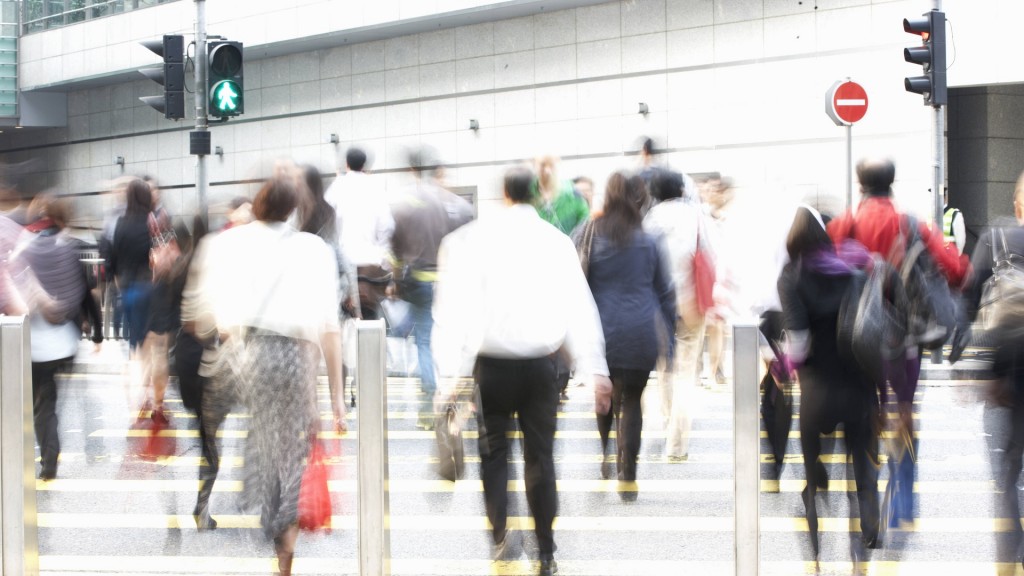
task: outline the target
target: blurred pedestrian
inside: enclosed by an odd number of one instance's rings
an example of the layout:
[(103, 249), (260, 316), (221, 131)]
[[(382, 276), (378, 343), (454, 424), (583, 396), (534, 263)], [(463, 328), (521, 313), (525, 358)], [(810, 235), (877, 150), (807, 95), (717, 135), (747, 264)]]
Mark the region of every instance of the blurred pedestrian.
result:
[(178, 332), (181, 317), (174, 312), (171, 284), (181, 252), (170, 214), (162, 202), (157, 180), (150, 176), (146, 176), (142, 179), (149, 185), (153, 206), (147, 220), (150, 240), (150, 267), (153, 273), (146, 326), (146, 333), (143, 345), (143, 380), (147, 393), (146, 404), (152, 407), (152, 418), (157, 427), (161, 429), (169, 425), (168, 415), (164, 408), (164, 401), (169, 375), (169, 351), (171, 334)]
[(567, 236), (541, 220), (533, 206), (534, 175), (526, 168), (514, 168), (505, 173), (504, 192), (508, 207), (489, 218), (470, 223), (447, 237), (441, 246), (440, 271), (434, 310), (437, 331), (456, 356), (461, 352), (475, 359), (474, 376), (481, 395), (479, 404), (481, 471), (486, 509), (492, 530), (494, 560), (512, 559), (519, 554), (519, 536), (507, 526), (509, 462), (508, 437), (516, 414), (523, 433), (526, 493), (539, 546), (541, 576), (557, 573), (553, 527), (558, 505), (553, 449), (557, 421), (558, 391), (554, 357), (563, 346), (576, 361), (579, 373), (594, 374), (599, 413), (610, 409), (611, 391), (598, 312), (584, 278), (575, 248)]
[(367, 319), (381, 318), (379, 303), (385, 298), (386, 287), (391, 280), (391, 273), (385, 268), (394, 226), (394, 222), (390, 208), (382, 190), (367, 173), (368, 165), (367, 154), (361, 148), (353, 146), (346, 153), (346, 172), (335, 179), (325, 194), (326, 201), (335, 209), (339, 240), (342, 251), (357, 268), (360, 317)]
[(949, 195), (948, 188), (944, 188), (944, 193), (943, 220), (942, 224), (943, 238), (947, 245), (954, 245), (959, 254), (963, 254), (966, 243), (966, 231), (964, 219), (962, 212), (958, 209), (949, 205)]
[(301, 231), (313, 234), (321, 238), (333, 251), (337, 259), (339, 274), (339, 313), (344, 311), (347, 316), (354, 317), (359, 304), (356, 267), (341, 249), (338, 232), (341, 227), (334, 209), (326, 200), (322, 177), (318, 169), (311, 165), (300, 166), (303, 173), (305, 189), (308, 193), (309, 203), (301, 212)]
[(437, 380), (431, 346), (433, 325), (432, 311), (437, 273), (438, 251), (444, 236), (473, 219), (472, 208), (468, 202), (438, 185), (433, 177), (433, 169), (437, 163), (428, 150), (422, 149), (410, 155), (409, 162), (416, 182), (402, 192), (392, 208), (395, 226), (391, 241), (396, 286), (399, 297), (409, 303), (413, 334), (416, 343), (419, 374), (424, 398), (419, 409), (417, 427), (425, 429), (433, 429), (435, 395), (437, 391)]
[[(643, 231), (641, 209), (647, 202), (647, 189), (641, 177), (615, 173), (609, 179), (605, 189), (605, 200), (602, 215), (587, 225), (593, 232), (578, 234), (577, 245), (592, 294), (599, 312), (605, 341), (605, 355), (613, 388), (610, 411), (596, 414), (603, 453), (602, 478), (610, 478), (610, 459), (607, 448), (612, 424), (616, 424), (618, 480), (627, 483), (635, 482), (643, 421), (641, 399), (651, 372), (655, 368), (660, 349), (667, 348), (668, 363), (672, 361), (676, 326), (677, 304), (668, 258), (658, 238)], [(619, 494), (626, 500), (634, 499), (637, 493), (634, 484)]]
[[(285, 166), (261, 188), (253, 203), (254, 222), (227, 230), (207, 240), (197, 294), (196, 333), (202, 338), (212, 333), (222, 342), (233, 345), (241, 364), (238, 372), (243, 400), (252, 417), (246, 448), (242, 506), (258, 508), (264, 533), (274, 540), (280, 574), (290, 574), (298, 530), (299, 491), (311, 439), (319, 428), (316, 388), (321, 356), (325, 360), (330, 390), (340, 390), (342, 348), (337, 306), (338, 280), (336, 257), (319, 237), (292, 229), (286, 222), (298, 205), (303, 177)], [(345, 405), (337, 395), (331, 395), (335, 431), (344, 431)]]
[[(997, 436), (993, 456), (1001, 454), (1001, 460), (995, 461), (996, 507), (997, 517), (1007, 519), (1008, 531), (995, 533), (997, 556), (1001, 561), (1012, 560), (1014, 566), (1022, 561), (1022, 549), (1024, 538), (1021, 521), (1019, 481), (1024, 460), (1024, 337), (1019, 330), (993, 329), (987, 334), (995, 340), (995, 353), (992, 367), (997, 393), (990, 399), (991, 405), (986, 407), (987, 412), (1000, 415), (1006, 407), (1008, 414), (1006, 426), (988, 428), (985, 432)], [(982, 235), (975, 247), (971, 262), (975, 275), (967, 294), (970, 317), (977, 317), (980, 306), (1006, 304), (1002, 302), (983, 302), (984, 288), (994, 274), (996, 260), (1008, 261), (1014, 258), (1024, 258), (1024, 173), (1020, 173), (1012, 198), (1016, 226), (993, 228)], [(1012, 282), (1003, 282), (1004, 290), (1019, 290), (1020, 286)], [(1004, 297), (1019, 300), (1021, 296), (1008, 293)], [(1014, 574), (1014, 568), (1008, 568), (1005, 573)]]
[(589, 217), (589, 209), (585, 199), (574, 191), (572, 182), (559, 180), (558, 171), (558, 158), (554, 156), (543, 156), (535, 159), (535, 167), (537, 172), (536, 193), (534, 204), (538, 213), (542, 219), (552, 224), (566, 235), (570, 234)]
[(578, 176), (572, 180), (572, 182), (574, 191), (585, 200), (588, 210), (592, 211), (593, 195), (594, 191), (593, 182), (588, 176)]
[(37, 212), (41, 218), (21, 234), (11, 259), (11, 269), (14, 277), (33, 278), (38, 281), (23, 285), (23, 296), (29, 307), (32, 370), (34, 427), (40, 451), (40, 480), (52, 480), (56, 477), (60, 448), (56, 407), (58, 394), (56, 372), (70, 363), (78, 350), (82, 331), (79, 322), (84, 297), (88, 293), (84, 268), (79, 261), (78, 250), (64, 230), (70, 219), (70, 204), (65, 200), (46, 200)]
[[(879, 542), (878, 469), (878, 397), (875, 385), (857, 364), (839, 351), (837, 328), (840, 307), (854, 278), (855, 267), (838, 256), (819, 214), (803, 206), (797, 212), (787, 242), (790, 260), (778, 281), (787, 338), (785, 352), (789, 364), (797, 368), (800, 385), (800, 430), (807, 484), (802, 494), (815, 562), (819, 559), (818, 522), (815, 492), (828, 489), (828, 476), (821, 460), (821, 434), (832, 434), (839, 424), (843, 427), (847, 456), (852, 458), (861, 530), (860, 536), (851, 532), (851, 548), (856, 562), (864, 558), (864, 548), (878, 548)], [(869, 255), (863, 251), (857, 263), (866, 263)]]
[[(853, 238), (871, 252), (880, 255), (896, 268), (901, 262), (909, 237), (907, 216), (899, 212), (892, 198), (892, 184), (895, 179), (895, 167), (890, 159), (866, 159), (858, 162), (856, 170), (863, 197), (855, 215), (848, 211), (828, 223), (827, 229), (833, 243), (840, 244), (844, 239)], [(899, 416), (897, 423), (897, 437), (908, 439), (907, 445), (901, 448), (899, 456), (890, 459), (889, 463), (892, 473), (889, 489), (893, 491), (893, 508), (890, 525), (894, 527), (902, 521), (911, 522), (914, 517), (914, 499), (913, 486), (916, 473), (916, 458), (918, 443), (914, 435), (913, 402), (920, 374), (921, 348), (916, 342), (910, 342), (904, 354), (888, 363), (886, 378), (896, 397)], [(970, 269), (968, 259), (945, 247), (940, 232), (930, 227), (924, 222), (918, 222), (918, 235), (929, 253), (952, 287), (961, 287)], [(884, 390), (885, 383), (878, 382), (879, 389)]]
[[(693, 407), (687, 405), (697, 381), (699, 356), (702, 352), (705, 328), (705, 317), (698, 304), (693, 271), (694, 261), (698, 248), (698, 233), (705, 227), (700, 206), (683, 199), (683, 178), (681, 174), (665, 170), (658, 173), (651, 185), (656, 203), (645, 216), (643, 226), (645, 231), (661, 239), (665, 247), (676, 294), (678, 320), (674, 325), (673, 338), (675, 339), (673, 361), (667, 353), (659, 368), (659, 383), (663, 424), (666, 432), (665, 457), (670, 462), (681, 462), (687, 460)], [(706, 234), (700, 245), (714, 253), (714, 249)]]

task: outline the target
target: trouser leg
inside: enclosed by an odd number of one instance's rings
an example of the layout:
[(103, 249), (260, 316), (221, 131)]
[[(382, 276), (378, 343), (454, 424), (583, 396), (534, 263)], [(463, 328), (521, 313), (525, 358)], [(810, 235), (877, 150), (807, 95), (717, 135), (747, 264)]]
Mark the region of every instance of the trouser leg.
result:
[[(616, 396), (619, 402), (619, 420), (617, 437), (619, 465), (621, 474), (620, 479), (631, 482), (636, 480), (637, 459), (641, 446), (641, 440), (643, 421), (641, 399), (648, 377), (648, 371), (632, 370), (621, 370), (616, 375), (613, 371), (613, 383), (617, 389)], [(616, 380), (615, 376), (618, 376), (619, 384), (615, 384)]]
[(803, 498), (810, 537), (815, 559), (819, 557), (818, 520), (815, 496), (817, 487), (821, 481), (818, 461), (821, 451), (821, 445), (819, 432), (820, 428), (814, 420), (816, 416), (813, 409), (805, 406), (800, 415), (801, 446), (803, 453), (805, 474), (807, 485), (803, 493)]
[(60, 449), (60, 445), (58, 433), (58, 421), (56, 413), (57, 391), (55, 376), (61, 361), (32, 362), (33, 408), (34, 425), (37, 441), (40, 447), (41, 467), (43, 473), (55, 473)]
[(506, 531), (508, 500), (507, 494), (508, 472), (508, 442), (506, 436), (511, 414), (511, 390), (504, 386), (501, 362), (482, 358), (477, 360), (476, 379), (480, 395), (480, 406), (477, 407), (484, 427), (484, 433), (479, 436), (479, 449), (481, 457), (481, 475), (483, 484), (486, 513), (492, 526), (494, 543), (498, 543), (503, 539)]
[(875, 429), (876, 415), (875, 410), (869, 409), (844, 423), (847, 452), (852, 458), (853, 464), (862, 534), (865, 542), (871, 544), (877, 539), (879, 528), (878, 471), (878, 435)]
[(533, 516), (541, 560), (551, 558), (554, 551), (553, 522), (557, 514), (558, 502), (553, 454), (554, 437), (557, 425), (558, 390), (554, 372), (554, 363), (546, 360), (533, 360), (526, 364), (523, 384), (529, 388), (529, 394), (519, 406), (519, 420), (524, 438), (525, 482), (527, 500)]

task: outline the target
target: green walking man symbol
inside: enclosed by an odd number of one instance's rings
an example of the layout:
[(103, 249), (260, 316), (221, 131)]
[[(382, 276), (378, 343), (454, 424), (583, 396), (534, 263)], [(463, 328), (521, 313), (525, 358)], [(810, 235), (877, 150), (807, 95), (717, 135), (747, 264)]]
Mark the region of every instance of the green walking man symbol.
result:
[(239, 95), (233, 87), (231, 82), (221, 82), (216, 91), (217, 107), (219, 110), (226, 111), (236, 110), (237, 106), (237, 99)]

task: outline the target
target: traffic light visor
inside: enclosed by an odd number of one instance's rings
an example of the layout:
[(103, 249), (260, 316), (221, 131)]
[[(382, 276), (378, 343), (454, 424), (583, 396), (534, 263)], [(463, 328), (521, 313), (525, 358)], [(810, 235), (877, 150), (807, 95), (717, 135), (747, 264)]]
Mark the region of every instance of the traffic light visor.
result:
[(222, 44), (215, 47), (211, 52), (209, 56), (209, 67), (211, 72), (218, 77), (233, 77), (240, 71), (243, 61), (243, 56), (240, 46), (233, 44)]
[(930, 18), (924, 17), (926, 18), (904, 19), (903, 21), (904, 31), (910, 33), (920, 35), (923, 41), (928, 41), (931, 34), (931, 23)]

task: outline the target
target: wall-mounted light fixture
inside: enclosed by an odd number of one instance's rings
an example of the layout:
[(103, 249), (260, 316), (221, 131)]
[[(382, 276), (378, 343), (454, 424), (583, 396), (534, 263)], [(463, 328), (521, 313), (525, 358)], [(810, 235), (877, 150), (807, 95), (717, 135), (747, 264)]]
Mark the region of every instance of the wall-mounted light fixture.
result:
[(469, 128), (474, 131), (475, 131), (479, 130), (479, 124), (478, 120), (474, 119), (470, 119)]
[(329, 137), (329, 143), (334, 144), (339, 144), (340, 140), (339, 135), (335, 133), (331, 133)]
[(114, 159), (114, 165), (117, 165), (124, 166), (125, 162), (125, 160), (123, 156), (116, 156)]
[(649, 109), (648, 104), (644, 102), (640, 102), (639, 105), (639, 111), (638, 109), (639, 114), (643, 115), (647, 115), (649, 113)]
[(215, 146), (214, 150), (214, 154), (219, 155), (217, 156), (223, 157), (224, 152), (222, 147), (220, 146)]

